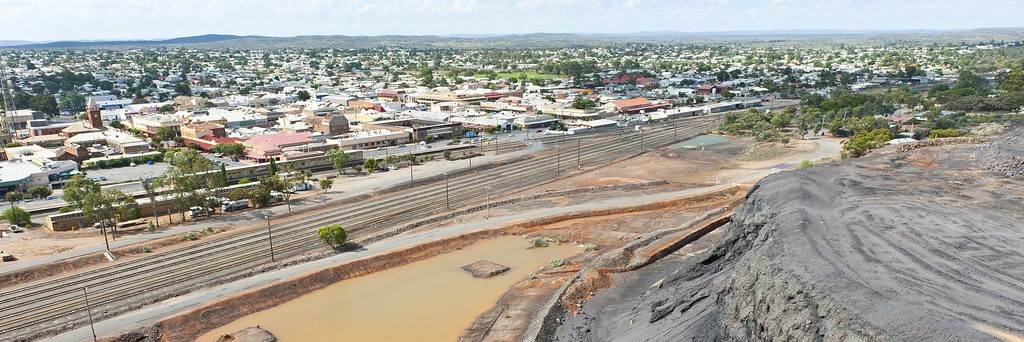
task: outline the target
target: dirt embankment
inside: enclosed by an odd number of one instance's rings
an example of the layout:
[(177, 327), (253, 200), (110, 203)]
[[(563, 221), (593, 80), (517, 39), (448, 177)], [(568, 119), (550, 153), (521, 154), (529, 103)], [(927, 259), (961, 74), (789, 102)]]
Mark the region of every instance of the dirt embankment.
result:
[(650, 340), (654, 341), (849, 340), (888, 341), (916, 340), (996, 341), (1024, 336), (1024, 233), (1019, 226), (1024, 217), (1024, 182), (1018, 177), (986, 172), (988, 165), (1004, 165), (1003, 161), (978, 158), (1018, 150), (1022, 145), (997, 145), (1000, 151), (990, 151), (991, 145), (940, 144), (912, 148), (770, 176), (762, 180), (732, 217), (723, 236), (712, 248), (686, 261), (652, 272), (644, 268), (631, 273), (631, 281), (615, 284), (611, 290), (600, 292), (576, 315), (566, 315), (555, 339), (564, 341)]

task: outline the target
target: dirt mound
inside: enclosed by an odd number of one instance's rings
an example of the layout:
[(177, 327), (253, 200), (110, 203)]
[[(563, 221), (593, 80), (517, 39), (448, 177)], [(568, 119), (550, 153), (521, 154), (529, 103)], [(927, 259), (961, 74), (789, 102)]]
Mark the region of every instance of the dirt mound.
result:
[[(734, 215), (723, 236), (712, 248), (669, 268), (641, 269), (631, 273), (631, 280), (614, 284), (612, 290), (599, 293), (576, 316), (566, 317), (555, 339), (562, 341), (646, 340), (651, 341), (850, 340), (873, 341), (923, 340), (998, 341), (1000, 336), (1024, 336), (1024, 251), (1024, 232), (1019, 228), (1024, 216), (1024, 181), (977, 171), (986, 161), (962, 162), (980, 154), (1007, 155), (1020, 148), (1019, 134), (989, 145), (946, 145), (886, 154), (777, 174), (761, 181)], [(935, 157), (934, 165), (920, 165), (920, 160)], [(1014, 158), (992, 159), (996, 163), (1013, 162)]]

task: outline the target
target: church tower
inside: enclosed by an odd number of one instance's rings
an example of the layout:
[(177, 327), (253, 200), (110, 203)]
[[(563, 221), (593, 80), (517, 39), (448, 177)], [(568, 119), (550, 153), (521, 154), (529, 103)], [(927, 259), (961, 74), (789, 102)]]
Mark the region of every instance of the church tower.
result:
[(103, 124), (101, 116), (101, 111), (98, 105), (93, 98), (90, 97), (87, 107), (87, 116), (85, 124), (87, 127), (94, 128), (98, 129), (103, 127)]

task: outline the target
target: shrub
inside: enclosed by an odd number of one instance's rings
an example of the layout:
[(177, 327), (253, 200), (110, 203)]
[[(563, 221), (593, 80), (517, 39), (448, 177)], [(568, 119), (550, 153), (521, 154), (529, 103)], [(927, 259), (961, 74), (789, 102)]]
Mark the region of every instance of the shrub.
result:
[(588, 243), (584, 245), (585, 251), (595, 251), (599, 249), (599, 248), (597, 245)]
[(188, 232), (183, 235), (183, 240), (189, 241), (193, 241), (198, 239), (197, 235), (193, 232)]
[(324, 226), (318, 229), (317, 234), (320, 240), (334, 248), (343, 245), (347, 239), (347, 233), (341, 225), (333, 224), (332, 225)]
[(531, 242), (532, 246), (535, 247), (539, 248), (548, 247), (549, 245), (546, 238), (542, 237), (536, 237), (538, 238), (534, 238)]
[(812, 161), (808, 160), (803, 160), (799, 165), (800, 168), (804, 169), (812, 167), (815, 165)]
[(12, 224), (22, 226), (31, 226), (31, 214), (23, 209), (19, 207), (13, 207), (8, 209), (3, 212), (2, 218), (8, 220)]
[(562, 266), (570, 264), (569, 263), (569, 262), (563, 259), (557, 258), (556, 259), (552, 259), (548, 264), (552, 267), (558, 267)]

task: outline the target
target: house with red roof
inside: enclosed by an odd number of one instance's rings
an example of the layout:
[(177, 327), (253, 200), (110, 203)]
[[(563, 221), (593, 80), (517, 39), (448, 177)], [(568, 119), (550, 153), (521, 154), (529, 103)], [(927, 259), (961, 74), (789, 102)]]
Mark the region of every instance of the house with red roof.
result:
[(639, 97), (632, 99), (613, 101), (603, 107), (607, 110), (614, 112), (629, 113), (652, 112), (660, 109), (669, 108), (672, 104), (665, 102), (654, 103), (645, 98)]

